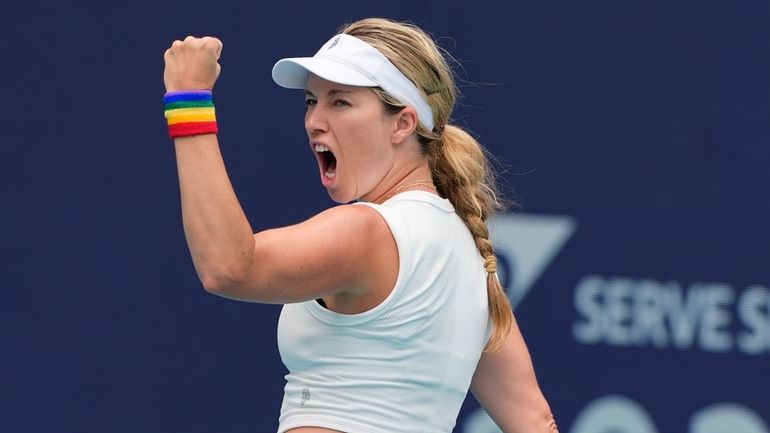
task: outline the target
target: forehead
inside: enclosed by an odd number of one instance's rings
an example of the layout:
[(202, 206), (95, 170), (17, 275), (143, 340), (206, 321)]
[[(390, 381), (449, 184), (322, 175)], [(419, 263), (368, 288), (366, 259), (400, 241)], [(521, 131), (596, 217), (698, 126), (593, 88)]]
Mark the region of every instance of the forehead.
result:
[(363, 95), (369, 94), (375, 96), (370, 87), (351, 86), (337, 83), (324, 79), (313, 74), (310, 74), (305, 87), (306, 91), (318, 97), (319, 96), (334, 94)]

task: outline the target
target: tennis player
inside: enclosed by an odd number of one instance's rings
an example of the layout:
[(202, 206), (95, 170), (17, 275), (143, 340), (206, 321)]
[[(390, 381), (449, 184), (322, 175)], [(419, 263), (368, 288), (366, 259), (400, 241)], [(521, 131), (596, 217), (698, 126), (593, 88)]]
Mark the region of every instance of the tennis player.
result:
[[(207, 291), (234, 300), (284, 304), (278, 326), (279, 351), (288, 371), (278, 431), (296, 433), (406, 433), (451, 432), (468, 388), (504, 432), (550, 433), (558, 430), (536, 379), (531, 360), (496, 272), (496, 261), (486, 221), (499, 204), (491, 171), (480, 143), (449, 121), (457, 94), (450, 67), (432, 39), (414, 25), (381, 19), (365, 19), (346, 26), (312, 57), (281, 59), (271, 71), (277, 85), (304, 91), (306, 105), (305, 126), (310, 151), (317, 157), (320, 181), (337, 205), (297, 225), (254, 233), (233, 191), (220, 153), (211, 91), (219, 75), (222, 43), (212, 36), (175, 41), (165, 54), (166, 116), (176, 149), (185, 234), (198, 275)], [(264, 146), (279, 145), (274, 137), (261, 137)]]

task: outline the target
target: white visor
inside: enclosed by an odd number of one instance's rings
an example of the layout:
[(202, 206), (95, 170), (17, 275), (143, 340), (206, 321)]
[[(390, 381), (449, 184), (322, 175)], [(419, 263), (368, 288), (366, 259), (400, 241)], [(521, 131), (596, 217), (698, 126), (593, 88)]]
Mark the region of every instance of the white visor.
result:
[(380, 87), (405, 105), (414, 107), (417, 111), (419, 122), (430, 131), (434, 126), (432, 110), (416, 86), (377, 49), (357, 38), (346, 34), (338, 34), (325, 43), (313, 57), (287, 58), (279, 60), (272, 69), (273, 80), (282, 87), (294, 89), (304, 89), (310, 73), (329, 81), (350, 86)]

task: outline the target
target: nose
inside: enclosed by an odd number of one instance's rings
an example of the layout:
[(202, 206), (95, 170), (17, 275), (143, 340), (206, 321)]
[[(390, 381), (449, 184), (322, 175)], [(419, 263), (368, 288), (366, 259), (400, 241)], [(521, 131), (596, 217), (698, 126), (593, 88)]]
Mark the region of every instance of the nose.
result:
[(305, 117), (305, 127), (307, 134), (311, 137), (316, 136), (328, 130), (328, 125), (326, 121), (326, 117), (322, 109), (317, 106), (310, 106), (307, 111)]

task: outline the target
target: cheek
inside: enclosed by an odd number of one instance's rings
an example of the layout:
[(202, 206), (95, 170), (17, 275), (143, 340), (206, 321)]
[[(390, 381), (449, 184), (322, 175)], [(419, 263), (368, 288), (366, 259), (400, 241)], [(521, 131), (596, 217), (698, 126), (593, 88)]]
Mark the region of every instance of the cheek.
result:
[[(388, 137), (381, 128), (373, 127), (363, 128), (359, 131), (356, 144), (356, 157), (358, 165), (367, 172), (374, 171), (379, 171), (391, 164), (391, 149)], [(374, 176), (375, 173), (368, 173)]]
[(371, 113), (362, 113), (362, 115), (350, 120), (349, 126), (345, 131), (344, 156), (355, 166), (363, 166), (370, 167), (380, 165), (387, 156), (391, 150), (390, 143), (390, 137), (386, 123)]
[(341, 120), (336, 126), (337, 139), (340, 146), (341, 154), (338, 163), (338, 171), (345, 190), (360, 197), (375, 188), (387, 174), (393, 165), (393, 148), (391, 144), (391, 125), (383, 118), (378, 105), (374, 105), (371, 110), (363, 110)]

